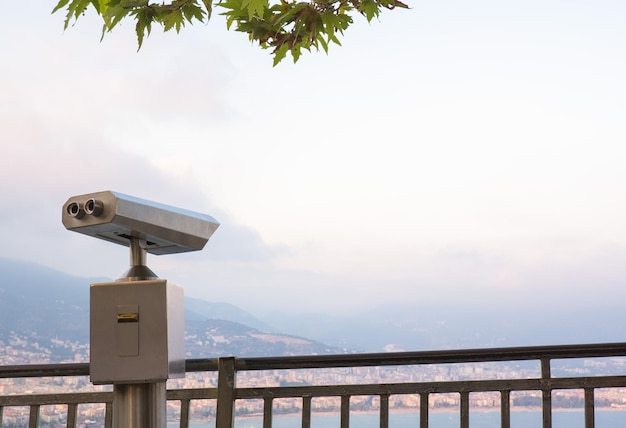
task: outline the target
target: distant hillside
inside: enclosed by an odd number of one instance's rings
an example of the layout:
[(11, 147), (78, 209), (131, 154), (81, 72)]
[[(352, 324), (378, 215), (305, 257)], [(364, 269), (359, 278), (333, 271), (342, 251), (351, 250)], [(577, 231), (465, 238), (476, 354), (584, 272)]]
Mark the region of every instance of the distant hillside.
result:
[(271, 332), (277, 329), (255, 317), (249, 313), (229, 303), (221, 302), (210, 302), (203, 300), (189, 297), (185, 297), (185, 315), (186, 321), (204, 321), (214, 319), (218, 319), (243, 324), (259, 330)]
[(591, 303), (585, 308), (571, 306), (564, 302), (538, 302), (532, 306), (516, 304), (498, 304), (489, 303), (461, 305), (442, 304), (438, 305), (428, 304), (382, 306), (356, 314), (331, 316), (327, 314), (301, 314), (297, 316), (275, 313), (268, 316), (268, 321), (287, 333), (296, 333), (333, 345), (358, 350), (362, 352), (407, 351), (495, 347), (622, 342), (626, 341), (623, 327), (626, 323), (626, 313), (617, 301), (612, 306)]
[[(25, 341), (37, 343), (37, 348), (45, 348), (53, 361), (72, 357), (72, 350), (67, 347), (49, 346), (49, 341), (87, 343), (89, 338), (89, 284), (93, 282), (111, 281), (110, 279), (78, 278), (39, 265), (0, 258), (0, 341), (8, 343)], [(186, 350), (188, 357), (198, 358), (228, 355), (245, 356), (263, 356), (300, 355), (326, 353), (340, 353), (341, 349), (303, 338), (276, 333), (273, 328), (233, 305), (207, 302), (197, 299), (185, 298), (186, 333), (187, 339)]]
[(333, 354), (343, 353), (343, 349), (300, 337), (276, 333), (266, 333), (241, 324), (219, 319), (210, 319), (212, 320), (198, 321), (194, 320), (186, 322), (187, 341), (186, 350), (188, 358), (215, 357), (231, 355), (241, 357), (264, 356), (298, 355)]
[[(185, 309), (188, 357), (215, 357), (224, 355), (247, 356), (270, 356), (300, 354), (342, 353), (346, 349), (368, 352), (409, 350), (450, 349), (611, 342), (624, 342), (623, 326), (626, 322), (626, 312), (620, 309), (621, 299), (601, 294), (598, 290), (591, 290), (586, 305), (577, 307), (567, 303), (567, 295), (559, 300), (538, 299), (531, 305), (521, 304), (513, 299), (463, 305), (439, 304), (390, 305), (366, 310), (359, 314), (282, 314), (276, 311), (257, 317), (229, 303), (208, 302), (198, 299), (186, 298)], [(88, 313), (89, 283), (105, 281), (109, 279), (78, 278), (34, 264), (0, 259), (0, 343), (13, 332), (32, 341), (54, 339), (87, 343), (89, 319)], [(50, 349), (57, 358), (70, 358), (74, 351), (65, 344), (63, 349)]]
[(34, 264), (0, 258), (0, 337), (4, 337), (10, 331), (21, 333), (34, 334), (38, 337), (52, 338), (59, 336), (72, 340), (85, 341), (88, 335), (89, 315), (88, 311), (89, 293), (88, 283), (101, 280), (73, 277), (63, 273)]

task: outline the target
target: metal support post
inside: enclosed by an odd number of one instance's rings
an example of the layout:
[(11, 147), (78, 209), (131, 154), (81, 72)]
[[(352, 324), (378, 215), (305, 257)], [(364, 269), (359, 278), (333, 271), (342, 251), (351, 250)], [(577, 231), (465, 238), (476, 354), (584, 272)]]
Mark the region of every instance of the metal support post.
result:
[(159, 383), (135, 384), (126, 385), (124, 384), (114, 384), (113, 399), (113, 428), (166, 428), (166, 382), (157, 382)]
[[(113, 428), (166, 428), (166, 382), (134, 384), (114, 384), (113, 397)], [(156, 278), (156, 275), (146, 266), (147, 254), (145, 249), (146, 241), (138, 238), (130, 238), (130, 267), (125, 276), (117, 281), (142, 281)]]

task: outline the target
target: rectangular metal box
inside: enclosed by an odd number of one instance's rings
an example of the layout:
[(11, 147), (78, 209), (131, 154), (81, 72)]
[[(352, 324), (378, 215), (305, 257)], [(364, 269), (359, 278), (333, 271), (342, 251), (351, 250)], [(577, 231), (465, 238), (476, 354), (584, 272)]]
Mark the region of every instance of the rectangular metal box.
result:
[(165, 280), (157, 280), (125, 281), (91, 284), (90, 291), (90, 379), (95, 384), (159, 382), (172, 378), (185, 377), (184, 327), (184, 295), (182, 287), (172, 284)]

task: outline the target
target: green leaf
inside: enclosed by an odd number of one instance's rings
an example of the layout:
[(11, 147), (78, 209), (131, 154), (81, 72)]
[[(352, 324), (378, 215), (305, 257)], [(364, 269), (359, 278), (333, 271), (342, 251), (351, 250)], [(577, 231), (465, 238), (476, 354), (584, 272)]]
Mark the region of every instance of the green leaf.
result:
[(192, 23), (193, 18), (201, 22), (203, 21), (205, 12), (202, 9), (202, 8), (195, 3), (187, 3), (182, 7), (182, 11), (185, 18), (188, 22)]
[(179, 9), (171, 11), (162, 12), (159, 18), (160, 23), (162, 24), (166, 32), (174, 28), (175, 28), (178, 33), (184, 24), (183, 12)]
[(247, 8), (248, 14), (248, 19), (251, 20), (255, 17), (262, 18), (264, 14), (265, 9), (269, 6), (268, 0), (243, 0), (241, 4), (242, 8)]
[(207, 20), (211, 18), (212, 12), (212, 1), (210, 0), (202, 0), (206, 11), (207, 16)]
[(300, 57), (301, 55), (301, 50), (300, 46), (297, 45), (291, 48), (291, 53), (294, 63), (296, 63)]
[(274, 56), (273, 65), (274, 67), (284, 59), (289, 49), (288, 45), (284, 44), (281, 46), (275, 51)]
[(146, 7), (136, 12), (136, 31), (138, 42), (138, 50), (140, 50), (142, 45), (145, 34), (149, 35), (151, 31), (151, 25), (154, 19), (155, 13), (152, 9)]
[(229, 10), (220, 14), (227, 17), (227, 29), (231, 30), (230, 29), (234, 22), (239, 22), (242, 14), (242, 0), (225, 0), (218, 3), (219, 6)]
[[(68, 12), (67, 13), (66, 18), (64, 22), (64, 29), (67, 29), (72, 18), (75, 20), (84, 13), (87, 7), (91, 4), (91, 0), (71, 0), (70, 2), (66, 3)], [(56, 7), (55, 10), (59, 10)], [(61, 8), (65, 6), (60, 6)]]
[(101, 4), (99, 0), (91, 0), (91, 3), (94, 7), (96, 11), (100, 16), (101, 13)]
[[(321, 45), (326, 54), (328, 54), (328, 42), (324, 39), (323, 35), (320, 35), (318, 39)], [(329, 39), (330, 41), (330, 38)]]
[(54, 8), (51, 13), (54, 13), (63, 8), (68, 4), (69, 0), (60, 0), (56, 6)]
[(371, 0), (363, 0), (360, 4), (358, 9), (361, 13), (365, 15), (368, 22), (372, 20), (374, 17), (378, 17), (380, 11), (379, 6), (375, 1)]
[(107, 31), (111, 31), (129, 12), (126, 8), (122, 6), (118, 2), (112, 6), (107, 5), (103, 17), (105, 23), (105, 27)]

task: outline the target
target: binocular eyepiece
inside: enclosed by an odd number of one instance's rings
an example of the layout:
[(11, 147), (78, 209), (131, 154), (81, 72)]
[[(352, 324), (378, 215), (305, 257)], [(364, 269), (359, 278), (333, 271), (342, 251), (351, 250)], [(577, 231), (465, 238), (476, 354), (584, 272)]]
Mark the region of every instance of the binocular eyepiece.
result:
[(167, 254), (201, 250), (219, 225), (214, 217), (109, 191), (71, 197), (63, 206), (62, 221), (66, 229), (74, 231), (129, 247), (131, 238), (138, 238), (147, 241), (146, 251), (153, 254)]
[(74, 201), (68, 204), (66, 209), (69, 216), (79, 219), (83, 218), (85, 214), (94, 216), (98, 217), (103, 211), (104, 206), (103, 202), (94, 198), (89, 198), (84, 204), (78, 201)]

